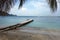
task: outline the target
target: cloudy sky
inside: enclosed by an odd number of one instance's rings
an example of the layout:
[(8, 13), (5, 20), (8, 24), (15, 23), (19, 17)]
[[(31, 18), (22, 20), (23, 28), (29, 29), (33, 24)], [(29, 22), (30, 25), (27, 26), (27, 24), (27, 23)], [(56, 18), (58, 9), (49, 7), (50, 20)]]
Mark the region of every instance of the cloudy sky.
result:
[(26, 1), (22, 8), (18, 9), (19, 2), (17, 2), (15, 6), (11, 9), (9, 13), (12, 14), (20, 16), (60, 16), (60, 11), (59, 13), (60, 9), (59, 2), (58, 5), (58, 9), (56, 13), (52, 13), (46, 0), (29, 0), (27, 1)]

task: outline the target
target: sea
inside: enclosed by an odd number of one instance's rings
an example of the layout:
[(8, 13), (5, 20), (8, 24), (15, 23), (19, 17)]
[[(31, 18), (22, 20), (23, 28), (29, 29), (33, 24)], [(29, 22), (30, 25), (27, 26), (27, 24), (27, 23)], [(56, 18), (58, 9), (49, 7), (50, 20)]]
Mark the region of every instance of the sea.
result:
[(31, 28), (44, 29), (51, 29), (60, 30), (60, 16), (0, 16), (0, 28), (6, 27), (17, 24), (18, 23), (22, 22), (28, 19), (33, 19), (34, 21), (26, 25), (22, 26), (23, 28), (27, 27), (25, 28), (31, 27)]

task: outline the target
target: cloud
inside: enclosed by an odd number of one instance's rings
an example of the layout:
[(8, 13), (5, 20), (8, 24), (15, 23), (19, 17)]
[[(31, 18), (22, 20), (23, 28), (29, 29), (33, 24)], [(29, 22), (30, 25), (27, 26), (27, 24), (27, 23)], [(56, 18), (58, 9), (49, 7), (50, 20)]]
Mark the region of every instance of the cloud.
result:
[(11, 9), (10, 14), (14, 14), (20, 16), (46, 16), (51, 15), (50, 12), (49, 6), (48, 5), (45, 0), (44, 1), (42, 0), (37, 0), (33, 1), (35, 0), (31, 0), (29, 1), (28, 1), (24, 4), (22, 8), (18, 10), (18, 5), (15, 5), (14, 8)]

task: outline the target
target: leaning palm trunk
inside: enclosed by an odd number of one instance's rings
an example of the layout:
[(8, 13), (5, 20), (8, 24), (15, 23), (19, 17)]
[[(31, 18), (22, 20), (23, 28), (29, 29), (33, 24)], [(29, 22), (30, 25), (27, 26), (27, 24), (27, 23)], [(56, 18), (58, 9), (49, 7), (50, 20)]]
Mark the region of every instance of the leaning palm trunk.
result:
[(57, 0), (48, 0), (48, 2), (50, 6), (50, 7), (54, 13), (55, 10), (57, 10)]

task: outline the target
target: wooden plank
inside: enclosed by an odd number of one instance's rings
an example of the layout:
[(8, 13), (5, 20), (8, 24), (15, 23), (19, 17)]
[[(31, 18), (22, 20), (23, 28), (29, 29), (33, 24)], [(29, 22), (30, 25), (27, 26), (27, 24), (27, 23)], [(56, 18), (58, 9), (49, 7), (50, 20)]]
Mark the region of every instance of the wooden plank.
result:
[(14, 25), (3, 28), (0, 28), (0, 32), (2, 32), (12, 30), (25, 25), (33, 21), (32, 19), (28, 19), (28, 20), (22, 22)]

